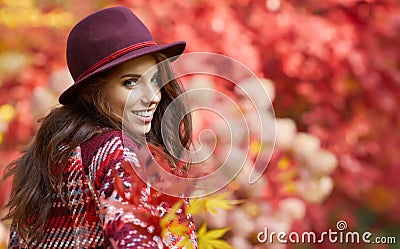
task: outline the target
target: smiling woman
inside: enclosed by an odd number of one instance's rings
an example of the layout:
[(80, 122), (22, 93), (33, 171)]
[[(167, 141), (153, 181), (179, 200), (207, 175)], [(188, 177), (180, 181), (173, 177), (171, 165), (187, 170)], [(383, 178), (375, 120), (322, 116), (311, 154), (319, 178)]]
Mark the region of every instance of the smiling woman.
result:
[[(106, 77), (105, 82), (104, 90), (106, 94), (106, 99), (109, 99), (110, 108), (112, 112), (124, 117), (125, 124), (132, 132), (145, 134), (150, 131), (153, 115), (161, 99), (161, 94), (160, 90), (161, 84), (158, 74), (155, 58), (149, 55), (146, 55), (127, 62), (115, 68), (111, 74)], [(150, 72), (146, 73), (149, 70), (150, 68)]]
[[(162, 45), (156, 44), (144, 24), (126, 7), (114, 7), (101, 10), (86, 17), (72, 29), (67, 41), (67, 60), (69, 69), (75, 83), (60, 95), (59, 101), (63, 106), (55, 108), (44, 118), (35, 139), (22, 156), (9, 165), (6, 177), (13, 177), (12, 191), (6, 219), (13, 219), (9, 248), (179, 248), (183, 246), (197, 248), (196, 236), (192, 217), (186, 213), (186, 200), (166, 195), (152, 188), (151, 182), (145, 182), (131, 169), (143, 169), (149, 158), (143, 161), (142, 147), (148, 142), (161, 150), (172, 173), (183, 177), (187, 175), (188, 164), (182, 167), (179, 156), (191, 146), (191, 119), (187, 112), (187, 106), (182, 98), (176, 98), (184, 92), (178, 81), (173, 78), (169, 62), (177, 58), (185, 49), (185, 41)], [(178, 233), (162, 219), (170, 212), (175, 213), (179, 219), (172, 221), (186, 227), (184, 234)], [(163, 119), (163, 114), (174, 100), (173, 117)], [(124, 197), (127, 191), (135, 195), (127, 206)], [(168, 127), (179, 127), (179, 136), (172, 135), (174, 131)], [(161, 134), (161, 123), (167, 127)]]

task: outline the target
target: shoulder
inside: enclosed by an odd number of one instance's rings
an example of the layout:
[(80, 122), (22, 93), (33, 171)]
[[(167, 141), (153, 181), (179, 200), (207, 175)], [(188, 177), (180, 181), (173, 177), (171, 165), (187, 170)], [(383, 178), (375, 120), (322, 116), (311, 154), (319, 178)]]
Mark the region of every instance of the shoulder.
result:
[(121, 145), (121, 146), (130, 148), (134, 149), (139, 146), (129, 137), (119, 130), (113, 130), (109, 129), (111, 130), (102, 131), (97, 134), (91, 138), (87, 140), (81, 144), (81, 147), (87, 149), (98, 149), (103, 147), (106, 145), (110, 146)]
[(81, 147), (100, 147), (110, 140), (122, 140), (122, 131), (116, 130), (107, 130), (105, 131), (101, 131), (97, 134), (92, 137), (81, 144)]
[(82, 159), (84, 163), (89, 161), (95, 156), (99, 158), (102, 157), (109, 157), (113, 155), (117, 155), (122, 154), (127, 151), (135, 152), (138, 148), (137, 144), (130, 138), (128, 136), (124, 135), (122, 131), (118, 130), (111, 130), (103, 131), (84, 142), (80, 145), (82, 154)]

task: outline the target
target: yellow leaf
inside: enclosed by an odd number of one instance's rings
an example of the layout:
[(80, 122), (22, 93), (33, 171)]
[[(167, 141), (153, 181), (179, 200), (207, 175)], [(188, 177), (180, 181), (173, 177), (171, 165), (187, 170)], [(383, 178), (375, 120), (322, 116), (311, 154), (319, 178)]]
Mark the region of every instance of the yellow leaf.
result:
[(184, 225), (178, 224), (175, 220), (175, 223), (174, 221), (170, 227), (169, 226), (169, 231), (174, 234), (179, 235), (184, 235), (188, 233), (189, 228)]
[(207, 226), (205, 222), (198, 231), (198, 233), (199, 249), (234, 249), (225, 241), (218, 238), (220, 238), (230, 229), (228, 228), (215, 229), (213, 230), (207, 231)]
[(191, 215), (195, 215), (201, 213), (204, 209), (204, 199), (196, 198), (191, 200), (187, 209), (187, 212), (191, 214)]
[(297, 187), (296, 188), (296, 183), (294, 182), (289, 182), (287, 183), (286, 183), (284, 187), (285, 191), (289, 194), (293, 194), (296, 193)]
[(214, 248), (219, 249), (235, 249), (232, 246), (225, 241), (223, 240), (212, 240), (211, 242), (214, 247)]
[(193, 246), (192, 242), (188, 239), (183, 239), (185, 240), (180, 241), (177, 246), (180, 248), (182, 247), (183, 248), (190, 249), (194, 249)]
[(206, 211), (214, 213), (217, 213), (217, 209), (219, 208), (227, 210), (232, 209), (235, 207), (233, 206), (240, 203), (240, 201), (238, 200), (231, 200), (227, 199), (227, 198), (230, 193), (227, 192), (222, 194), (215, 196), (217, 197), (209, 197), (205, 198), (205, 205)]
[(277, 165), (278, 169), (282, 170), (286, 170), (290, 165), (291, 162), (289, 157), (284, 157), (279, 160)]
[(0, 106), (0, 120), (2, 120), (8, 122), (12, 120), (14, 118), (15, 114), (16, 111), (15, 111), (14, 107), (8, 104), (7, 104)]
[(168, 213), (161, 219), (160, 223), (161, 227), (165, 227), (167, 225), (177, 217), (176, 214), (176, 212), (182, 204), (182, 201), (178, 201), (178, 202), (174, 204), (174, 205)]
[(203, 223), (203, 224), (199, 230), (198, 231), (198, 236), (202, 236), (206, 234), (207, 230), (207, 226), (206, 223)]
[(217, 195), (208, 196), (208, 197), (192, 199), (187, 210), (187, 212), (193, 215), (195, 215), (199, 214), (203, 212), (208, 212), (217, 213), (217, 209), (223, 209), (227, 210), (232, 209), (235, 207), (233, 206), (242, 202), (238, 200), (229, 200), (227, 196), (231, 194), (230, 192), (226, 192), (221, 194)]
[(253, 141), (250, 145), (250, 153), (251, 151), (253, 155), (258, 155), (261, 149), (261, 145), (260, 141)]
[(231, 229), (227, 228), (222, 228), (220, 229), (215, 229), (208, 232), (206, 236), (208, 237), (206, 238), (213, 239), (217, 239), (223, 236), (224, 236), (225, 233)]
[(6, 6), (16, 8), (34, 8), (35, 1), (33, 0), (3, 0), (3, 2)]

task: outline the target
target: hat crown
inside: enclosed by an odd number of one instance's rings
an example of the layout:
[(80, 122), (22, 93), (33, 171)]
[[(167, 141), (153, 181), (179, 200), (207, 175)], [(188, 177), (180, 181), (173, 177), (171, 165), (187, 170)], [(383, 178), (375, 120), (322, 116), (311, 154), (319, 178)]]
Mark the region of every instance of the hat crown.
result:
[(81, 93), (80, 87), (95, 76), (127, 61), (149, 54), (159, 53), (164, 55), (171, 61), (175, 60), (178, 56), (182, 54), (187, 43), (183, 41), (179, 41), (167, 44), (156, 44), (150, 32), (137, 16), (129, 9), (125, 7), (119, 6), (104, 9), (96, 12), (84, 18), (73, 27), (68, 37), (67, 46), (67, 62), (69, 70), (74, 80), (74, 84), (65, 90), (59, 97), (59, 102), (64, 105), (69, 105), (75, 103)]
[(73, 27), (68, 38), (67, 45), (67, 62), (70, 73), (75, 81), (90, 68), (98, 62), (118, 51), (133, 45), (154, 40), (150, 32), (137, 16), (127, 8), (120, 6), (101, 10), (90, 15), (83, 19)]

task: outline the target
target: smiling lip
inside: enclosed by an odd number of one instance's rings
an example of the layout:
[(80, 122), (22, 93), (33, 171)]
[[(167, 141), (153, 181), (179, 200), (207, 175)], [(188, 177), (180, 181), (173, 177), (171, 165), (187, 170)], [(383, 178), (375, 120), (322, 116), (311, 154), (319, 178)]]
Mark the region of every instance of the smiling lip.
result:
[(140, 121), (146, 123), (151, 122), (153, 118), (154, 109), (150, 109), (152, 110), (137, 111), (133, 111), (131, 112), (134, 116), (136, 118)]

